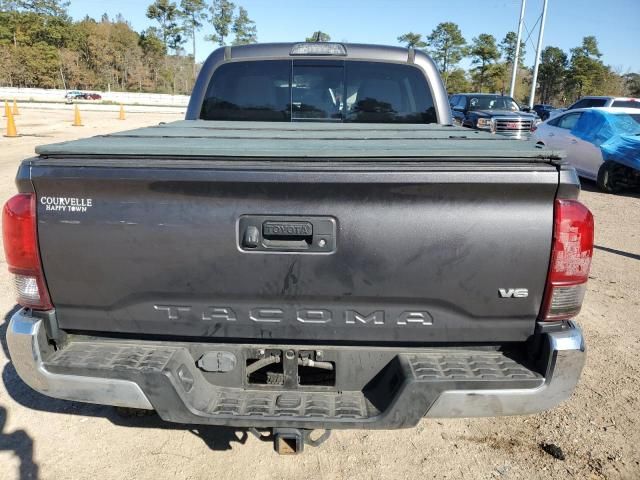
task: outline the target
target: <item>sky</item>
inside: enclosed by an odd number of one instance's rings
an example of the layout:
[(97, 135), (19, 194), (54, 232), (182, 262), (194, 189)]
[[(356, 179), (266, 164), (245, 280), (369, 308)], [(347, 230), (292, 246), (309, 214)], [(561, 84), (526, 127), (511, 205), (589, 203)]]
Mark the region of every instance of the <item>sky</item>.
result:
[[(457, 22), (467, 42), (482, 32), (494, 35), (499, 43), (507, 31), (517, 31), (521, 0), (248, 0), (235, 0), (235, 4), (244, 6), (256, 24), (259, 42), (283, 42), (303, 40), (317, 30), (329, 33), (334, 41), (398, 45), (397, 36), (410, 31), (427, 36), (438, 23), (448, 21)], [(640, 44), (637, 37), (640, 14), (640, 0), (548, 0), (548, 9), (542, 48), (550, 45), (560, 47), (568, 53), (571, 48), (580, 45), (584, 36), (593, 35), (597, 37), (603, 61), (621, 73), (631, 71), (640, 72)], [(98, 19), (105, 11), (112, 17), (121, 12), (135, 30), (141, 31), (154, 23), (145, 16), (146, 9), (152, 0), (71, 0), (70, 13), (75, 20), (88, 15)], [(525, 65), (533, 66), (539, 25), (535, 25), (542, 11), (543, 0), (527, 0), (523, 39), (527, 39)], [(213, 27), (206, 25), (197, 38), (197, 60), (202, 61), (217, 46), (204, 40), (205, 35), (211, 33)], [(467, 69), (469, 64), (467, 59), (460, 64)], [(190, 52), (190, 42), (184, 46)]]

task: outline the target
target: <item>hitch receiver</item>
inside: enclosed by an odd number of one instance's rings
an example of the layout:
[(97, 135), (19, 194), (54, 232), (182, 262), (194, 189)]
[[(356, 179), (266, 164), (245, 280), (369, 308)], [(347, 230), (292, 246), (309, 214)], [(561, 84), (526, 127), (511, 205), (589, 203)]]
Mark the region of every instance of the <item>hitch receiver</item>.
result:
[(281, 455), (293, 455), (303, 453), (305, 441), (303, 431), (299, 429), (284, 429), (274, 429), (274, 448), (277, 453)]
[[(305, 444), (315, 447), (320, 445), (329, 438), (331, 431), (326, 429), (317, 439), (311, 439), (311, 434), (313, 430), (308, 429), (286, 428), (274, 428), (272, 436), (274, 443), (274, 448), (277, 453), (281, 455), (295, 455), (303, 452)], [(267, 439), (270, 437), (259, 436), (260, 439)]]

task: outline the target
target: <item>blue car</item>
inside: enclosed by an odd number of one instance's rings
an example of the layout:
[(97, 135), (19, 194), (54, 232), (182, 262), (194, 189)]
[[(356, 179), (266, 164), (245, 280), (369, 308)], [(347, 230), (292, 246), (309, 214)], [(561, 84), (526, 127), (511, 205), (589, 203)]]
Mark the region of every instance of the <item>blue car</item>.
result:
[(580, 176), (596, 181), (600, 189), (606, 192), (613, 193), (640, 186), (640, 110), (629, 108), (591, 108), (569, 110), (539, 125), (534, 134), (535, 141), (539, 144), (565, 151), (569, 162), (574, 166)]

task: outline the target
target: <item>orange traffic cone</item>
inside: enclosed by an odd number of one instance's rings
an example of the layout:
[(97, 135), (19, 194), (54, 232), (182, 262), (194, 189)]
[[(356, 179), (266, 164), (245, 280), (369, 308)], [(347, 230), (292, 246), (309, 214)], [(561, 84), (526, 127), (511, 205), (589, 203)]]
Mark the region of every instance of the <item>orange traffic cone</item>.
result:
[(7, 100), (4, 101), (5, 105), (4, 108), (5, 110), (4, 117), (8, 117), (10, 113), (10, 109), (9, 104)]
[(80, 112), (80, 111), (77, 104), (75, 106), (74, 117), (74, 121), (72, 125), (73, 126), (83, 126), (81, 119)]
[(14, 98), (13, 102), (13, 106), (12, 113), (13, 116), (20, 115), (16, 99)]
[(7, 125), (6, 132), (4, 136), (7, 137), (18, 137), (18, 136), (14, 119), (10, 109), (8, 109), (7, 112)]
[(125, 112), (123, 104), (120, 104), (119, 119), (120, 120), (125, 120), (126, 118)]

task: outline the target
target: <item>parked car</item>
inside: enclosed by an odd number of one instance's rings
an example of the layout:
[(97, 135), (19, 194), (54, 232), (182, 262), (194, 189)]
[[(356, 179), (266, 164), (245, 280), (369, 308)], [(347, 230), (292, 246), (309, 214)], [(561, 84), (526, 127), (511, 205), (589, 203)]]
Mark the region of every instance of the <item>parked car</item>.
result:
[(71, 103), (75, 100), (101, 100), (102, 98), (100, 94), (96, 93), (77, 91), (70, 91), (65, 95), (66, 103)]
[(571, 110), (577, 109), (598, 107), (631, 108), (640, 109), (640, 99), (628, 97), (598, 96), (584, 96), (566, 109)]
[(536, 113), (524, 112), (513, 98), (496, 94), (477, 94), (455, 94), (450, 97), (450, 105), (455, 123), (461, 126), (519, 138), (527, 138), (531, 131), (535, 129), (540, 120)]
[(549, 104), (535, 104), (532, 109), (538, 116), (542, 121), (546, 120), (549, 116), (551, 111), (555, 110), (557, 109), (553, 106)]
[(300, 452), (312, 429), (394, 429), (415, 426), (422, 418), (521, 415), (548, 409), (571, 396), (585, 362), (585, 342), (574, 320), (582, 305), (593, 248), (593, 216), (578, 200), (579, 182), (575, 170), (549, 149), (451, 125), (449, 102), (435, 63), (422, 51), (402, 48), (328, 43), (230, 45), (214, 51), (202, 66), (183, 121), (36, 148), (37, 156), (23, 160), (17, 175), (18, 193), (5, 204), (3, 228), (4, 247), (22, 308), (14, 312), (6, 330), (8, 348), (17, 374), (36, 391), (63, 399), (154, 410), (166, 421), (271, 430), (280, 453)]
[(609, 108), (631, 108), (640, 109), (640, 99), (631, 97), (598, 96), (586, 96), (581, 98), (569, 107), (552, 110), (548, 118), (552, 118), (565, 111), (586, 108), (598, 108), (602, 107)]
[(640, 186), (640, 110), (632, 108), (610, 108), (576, 109), (568, 111), (541, 124), (534, 134), (535, 141), (540, 145), (564, 150), (567, 155), (567, 160), (573, 165), (580, 176), (596, 181), (599, 187), (604, 191), (614, 193), (626, 188), (632, 188)]
[(84, 98), (84, 93), (80, 91), (73, 90), (66, 93), (65, 96), (66, 103), (72, 103), (74, 99), (75, 100)]

